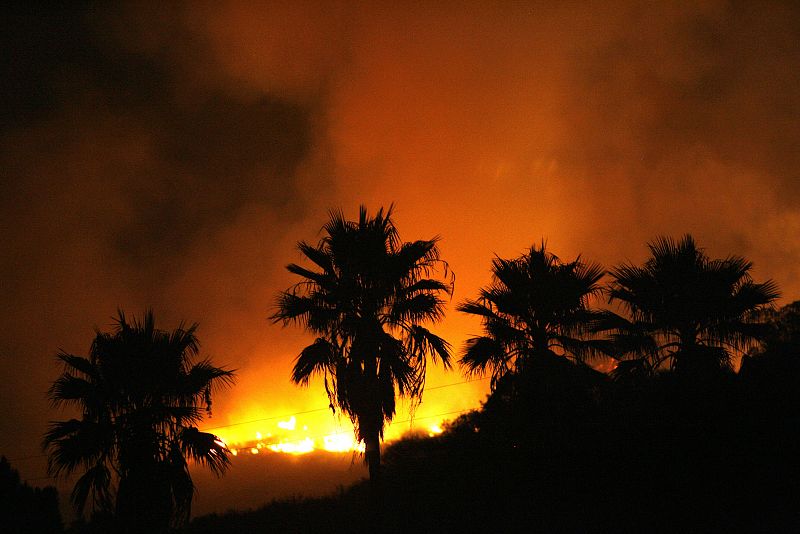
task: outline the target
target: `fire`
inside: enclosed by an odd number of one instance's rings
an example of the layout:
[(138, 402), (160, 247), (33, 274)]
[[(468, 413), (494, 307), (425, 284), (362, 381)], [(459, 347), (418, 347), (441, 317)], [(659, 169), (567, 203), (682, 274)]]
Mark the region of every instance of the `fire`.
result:
[[(216, 441), (218, 445), (226, 447), (233, 456), (238, 456), (239, 452), (247, 451), (252, 455), (256, 455), (268, 450), (273, 452), (294, 455), (308, 454), (314, 451), (324, 451), (333, 453), (364, 452), (364, 444), (359, 442), (355, 438), (351, 428), (345, 429), (339, 428), (335, 430), (315, 435), (308, 430), (315, 427), (308, 424), (299, 424), (297, 416), (293, 415), (287, 419), (274, 421), (275, 428), (268, 431), (264, 428), (248, 434), (256, 438), (237, 438), (233, 431), (226, 435), (223, 431)], [(441, 422), (430, 425), (427, 429), (430, 436), (438, 435), (443, 432)], [(397, 439), (402, 433), (401, 429), (388, 427), (386, 435), (387, 440)]]
[[(352, 425), (348, 419), (340, 414), (332, 416), (329, 408), (321, 403), (305, 408), (301, 407), (287, 407), (281, 416), (272, 416), (259, 405), (251, 401), (242, 399), (243, 408), (229, 415), (229, 425), (206, 429), (220, 437), (220, 442), (231, 451), (232, 456), (278, 453), (292, 455), (302, 455), (317, 451), (341, 454), (364, 452), (364, 445), (355, 439)], [(398, 439), (410, 431), (433, 437), (444, 433), (444, 420), (454, 418), (473, 407), (470, 395), (453, 393), (467, 389), (478, 388), (487, 389), (488, 383), (484, 380), (471, 384), (461, 381), (429, 388), (424, 407), (411, 416), (411, 406), (402, 403), (398, 405), (397, 416), (385, 429), (384, 439), (388, 442)]]
[(291, 454), (304, 454), (312, 452), (315, 450), (314, 441), (308, 437), (300, 441), (294, 442), (284, 441), (266, 446), (271, 450), (275, 452), (279, 452)]
[(291, 418), (287, 421), (279, 421), (277, 424), (278, 427), (282, 429), (289, 430), (295, 430), (296, 426), (296, 418), (295, 416), (291, 416)]
[(329, 452), (346, 452), (354, 450), (359, 450), (360, 446), (356, 443), (353, 434), (339, 433), (337, 434), (328, 435), (323, 437), (323, 449)]

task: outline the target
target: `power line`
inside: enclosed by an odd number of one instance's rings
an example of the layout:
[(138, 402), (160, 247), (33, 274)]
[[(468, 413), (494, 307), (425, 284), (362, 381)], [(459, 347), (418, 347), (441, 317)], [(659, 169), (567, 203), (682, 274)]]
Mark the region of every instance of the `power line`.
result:
[[(277, 441), (274, 440), (263, 445), (268, 448), (275, 445), (301, 443), (307, 440), (317, 440), (331, 435), (331, 433), (323, 433), (296, 439), (283, 438)], [(451, 411), (420, 417), (415, 417), (403, 420), (393, 421), (389, 424), (413, 423), (414, 421), (437, 418), (443, 416), (463, 413), (471, 411), (472, 408)], [(249, 449), (251, 444), (255, 442), (260, 443), (267, 440), (260, 440), (256, 439), (241, 443), (236, 443), (236, 445), (244, 445), (239, 447), (233, 447), (234, 449), (241, 450)], [(335, 435), (345, 434), (349, 432), (344, 430), (335, 433)]]
[(325, 408), (321, 408), (298, 412), (282, 415), (256, 419), (224, 425), (203, 429), (202, 432), (206, 432), (223, 428), (226, 428), (259, 422), (278, 419), (288, 418), (294, 416), (301, 415), (329, 410), (331, 408), (327, 407)]
[(488, 380), (492, 377), (482, 377), (478, 378), (473, 378), (458, 382), (447, 384), (431, 387), (425, 388), (425, 391), (430, 391), (457, 385), (480, 381)]
[[(441, 412), (436, 414), (419, 417), (415, 417), (391, 422), (390, 424), (412, 423), (416, 421), (436, 418), (444, 416), (469, 412), (472, 408), (456, 410), (455, 411)], [(330, 433), (325, 433), (312, 436), (307, 436), (301, 439), (297, 439), (281, 441), (276, 441), (266, 444), (267, 447), (284, 443), (293, 443), (302, 442), (306, 440), (316, 440), (330, 435)], [(23, 482), (37, 481), (42, 480), (56, 479), (59, 477), (53, 476), (43, 476), (24, 479)], [(310, 410), (312, 411), (300, 412), (293, 415), (313, 412), (318, 410)], [(436, 387), (445, 387), (458, 384), (450, 384)], [(343, 431), (336, 434), (340, 434), (347, 433)], [(266, 419), (274, 419), (280, 417), (274, 417)], [(249, 443), (260, 440), (251, 440)], [(32, 456), (27, 458), (34, 458)]]
[[(204, 429), (201, 431), (206, 432), (223, 428), (227, 428), (271, 420), (289, 418), (293, 416), (301, 415), (318, 412), (330, 410), (330, 406), (329, 407), (321, 408), (275, 416), (250, 420), (246, 421), (232, 423)], [(455, 386), (480, 381), (487, 380), (491, 377), (483, 377), (479, 378), (475, 378), (462, 381), (425, 388), (425, 391), (430, 391)]]
[[(204, 432), (226, 428), (279, 419), (289, 418), (294, 416), (310, 414), (329, 410), (329, 407), (315, 409), (256, 419), (211, 427), (201, 430)], [(487, 380), (491, 377), (479, 377), (452, 383), (429, 387), (425, 388), (425, 391), (431, 391), (479, 381)], [(471, 409), (466, 409), (421, 417), (415, 417), (404, 420), (391, 422), (396, 424), (428, 419), (436, 417), (469, 411)], [(8, 459), (9, 462), (15, 462), (46, 457), (48, 454), (38, 454)], [(40, 477), (25, 480), (38, 480), (55, 477)], [(323, 435), (318, 437), (325, 437)]]

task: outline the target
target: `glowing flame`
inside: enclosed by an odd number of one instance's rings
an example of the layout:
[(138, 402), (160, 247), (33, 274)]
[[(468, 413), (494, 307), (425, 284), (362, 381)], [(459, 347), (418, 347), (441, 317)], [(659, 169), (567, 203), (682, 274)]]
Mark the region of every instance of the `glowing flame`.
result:
[[(267, 449), (273, 452), (294, 455), (300, 455), (310, 453), (316, 450), (320, 450), (333, 453), (364, 452), (365, 444), (357, 442), (352, 432), (339, 430), (329, 434), (319, 435), (315, 437), (308, 436), (308, 425), (301, 425), (304, 436), (291, 435), (298, 426), (296, 417), (293, 416), (289, 419), (275, 423), (284, 432), (278, 433), (278, 437), (273, 437), (273, 433), (258, 431), (254, 433), (256, 440), (247, 440), (236, 442), (230, 441), (225, 438), (218, 438), (215, 442), (219, 445), (228, 449), (233, 456), (238, 456), (240, 451), (247, 451), (254, 456)], [(444, 431), (440, 422), (429, 426), (427, 432), (429, 436), (440, 435)]]
[(314, 441), (310, 438), (306, 437), (305, 439), (295, 442), (283, 441), (279, 443), (269, 445), (266, 447), (275, 452), (279, 452), (291, 454), (304, 454), (309, 453), (315, 450), (314, 445)]
[(355, 440), (352, 434), (346, 433), (339, 433), (328, 435), (323, 437), (323, 449), (329, 452), (338, 452), (359, 451), (363, 452), (363, 444), (358, 444)]
[[(357, 452), (364, 453), (365, 449), (364, 443), (357, 442), (349, 422), (332, 418), (327, 410), (311, 410), (293, 415), (287, 414), (283, 418), (263, 417), (263, 412), (257, 411), (246, 412), (238, 415), (236, 419), (246, 421), (221, 427), (223, 435), (218, 438), (217, 444), (227, 449), (232, 456), (253, 455), (275, 453), (294, 455), (301, 455), (319, 451), (337, 454), (344, 454)], [(426, 425), (418, 428), (431, 437), (442, 434), (444, 430), (443, 416), (459, 412), (451, 411), (440, 415), (400, 420), (387, 426), (384, 437), (387, 442), (401, 438), (409, 431), (414, 431), (414, 422), (426, 419)]]
[(297, 417), (293, 416), (287, 421), (279, 421), (277, 424), (278, 427), (287, 430), (291, 430), (289, 431), (295, 430), (296, 426), (296, 418)]

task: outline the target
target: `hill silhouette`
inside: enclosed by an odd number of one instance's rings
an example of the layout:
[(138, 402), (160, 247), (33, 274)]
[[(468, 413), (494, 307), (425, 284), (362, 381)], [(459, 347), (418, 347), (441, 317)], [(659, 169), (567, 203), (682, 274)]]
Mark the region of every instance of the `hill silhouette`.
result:
[(438, 437), (410, 437), (388, 446), (384, 457), (385, 497), (378, 526), (367, 512), (367, 489), (364, 483), (326, 498), (273, 502), (258, 510), (200, 517), (191, 522), (190, 533), (273, 530), (285, 532), (335, 531), (340, 532), (419, 532), (534, 531), (561, 532), (790, 531), (800, 525), (800, 513), (795, 505), (800, 492), (800, 461), (795, 453), (800, 445), (797, 403), (791, 402), (800, 373), (798, 352), (772, 352), (767, 348), (749, 355), (738, 374), (725, 369), (702, 378), (671, 370), (650, 376), (624, 375), (617, 380), (561, 359), (543, 360), (528, 373), (503, 380), (479, 410), (460, 416)]

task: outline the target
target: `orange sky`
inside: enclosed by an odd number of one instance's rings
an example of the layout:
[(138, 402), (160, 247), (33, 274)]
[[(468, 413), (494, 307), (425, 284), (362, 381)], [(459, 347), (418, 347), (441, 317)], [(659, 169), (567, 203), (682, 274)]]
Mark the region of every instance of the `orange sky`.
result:
[[(239, 369), (237, 386), (217, 397), (211, 427), (327, 406), (320, 383), (305, 391), (288, 383), (293, 358), (308, 339), (298, 329), (282, 328), (267, 321), (277, 292), (294, 282), (283, 266), (301, 259), (294, 246), (298, 240), (316, 241), (329, 209), (340, 207), (353, 217), (360, 203), (374, 209), (395, 202), (397, 224), (405, 240), (442, 236), (441, 251), (456, 275), (454, 303), (471, 296), (488, 281), (492, 254), (511, 257), (545, 237), (553, 252), (567, 259), (579, 255), (606, 265), (645, 259), (645, 242), (659, 234), (692, 233), (713, 257), (739, 253), (754, 261), (756, 278), (775, 278), (789, 302), (799, 296), (800, 102), (800, 12), (790, 3), (747, 4), (713, 1), (687, 5), (683, 3), (457, 2), (403, 8), (392, 3), (269, 2), (255, 9), (250, 2), (213, 2), (166, 6), (102, 7), (47, 15), (15, 13), (5, 34), (13, 54), (0, 137), (0, 232), (2, 287), (0, 367), (7, 384), (0, 390), (0, 453), (13, 458), (36, 452), (47, 420), (58, 417), (43, 395), (59, 370), (53, 359), (58, 349), (84, 354), (96, 328), (106, 329), (117, 306), (136, 314), (151, 305), (163, 328), (198, 320), (203, 350), (217, 362)], [(429, 392), (418, 417), (476, 406), (487, 390), (485, 381)], [(478, 330), (476, 321), (451, 312), (437, 331), (457, 347)], [(434, 368), (427, 382), (432, 386), (464, 380), (458, 369), (448, 374)]]

